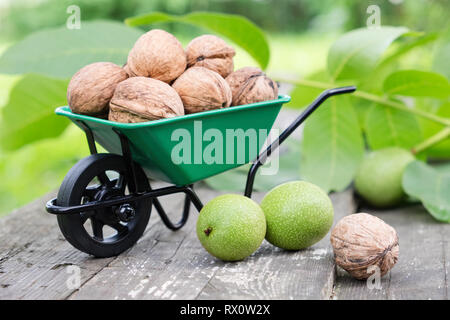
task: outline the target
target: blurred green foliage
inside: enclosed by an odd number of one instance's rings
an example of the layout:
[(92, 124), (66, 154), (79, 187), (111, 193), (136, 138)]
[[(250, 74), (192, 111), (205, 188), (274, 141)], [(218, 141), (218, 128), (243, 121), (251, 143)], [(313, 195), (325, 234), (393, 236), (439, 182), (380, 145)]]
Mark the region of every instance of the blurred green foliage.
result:
[[(448, 15), (450, 4), (449, 0), (407, 0), (397, 6), (386, 0), (212, 0), (73, 0), (16, 0), (8, 2), (9, 6), (0, 6), (0, 52), (8, 46), (32, 33), (47, 28), (65, 25), (68, 16), (67, 7), (74, 4), (80, 6), (82, 21), (102, 19), (122, 21), (126, 18), (159, 10), (171, 14), (185, 14), (195, 11), (211, 11), (244, 15), (267, 32), (271, 50), (271, 58), (268, 70), (272, 75), (291, 75), (321, 81), (327, 81), (326, 66), (328, 49), (340, 33), (365, 25), (368, 15), (366, 11), (369, 5), (376, 4), (381, 7), (383, 25), (403, 25), (418, 31), (440, 31), (448, 27)], [(24, 204), (48, 191), (56, 189), (69, 168), (78, 160), (89, 153), (81, 131), (71, 124), (62, 135), (27, 145), (13, 152), (0, 149), (0, 215)], [(362, 81), (362, 87), (371, 92), (381, 92), (384, 78), (394, 70), (406, 66), (412, 66), (424, 70), (433, 69), (448, 76), (448, 41), (440, 41), (437, 46), (433, 43), (426, 46), (421, 45), (410, 53), (404, 54), (413, 41), (400, 40), (387, 50), (389, 54), (401, 53), (402, 61), (391, 61), (384, 69), (380, 67), (366, 82)], [(161, 26), (177, 35), (184, 44), (203, 31), (198, 27), (181, 24), (169, 23)], [(24, 76), (20, 75), (0, 75), (0, 108), (8, 103), (10, 91)], [(300, 107), (311, 101), (320, 89), (302, 89), (295, 99)], [(369, 106), (354, 98), (352, 103), (362, 127)], [(237, 48), (236, 67), (256, 64), (242, 48)], [(425, 99), (422, 108), (448, 118), (448, 109), (439, 104), (434, 110)], [(428, 123), (426, 137), (441, 129)], [(443, 152), (448, 152), (448, 146), (444, 144)]]
[[(447, 22), (450, 5), (449, 0), (407, 0), (397, 5), (387, 0), (373, 0), (369, 1), (353, 0), (204, 0), (74, 0), (48, 0), (44, 1), (20, 0), (13, 0), (8, 10), (2, 14), (3, 18), (0, 23), (1, 37), (9, 41), (21, 38), (30, 33), (42, 28), (59, 26), (65, 24), (67, 17), (66, 10), (69, 5), (78, 5), (81, 9), (82, 20), (107, 19), (123, 21), (125, 18), (154, 11), (160, 11), (172, 14), (184, 14), (196, 11), (211, 11), (244, 15), (268, 32), (283, 33), (298, 33), (304, 31), (341, 32), (363, 26), (367, 18), (367, 6), (372, 5), (377, 5), (381, 7), (383, 25), (399, 25), (414, 26), (414, 30), (440, 30), (442, 25)], [(185, 26), (172, 25), (172, 31), (183, 32), (189, 34), (196, 29)]]
[(73, 126), (71, 126), (58, 138), (43, 140), (36, 143), (25, 147), (11, 154), (0, 154), (0, 176), (2, 181), (0, 184), (0, 216), (6, 213), (12, 209), (20, 206), (45, 193), (55, 189), (62, 180), (70, 167), (74, 165), (79, 159), (88, 154), (88, 148), (82, 132)]

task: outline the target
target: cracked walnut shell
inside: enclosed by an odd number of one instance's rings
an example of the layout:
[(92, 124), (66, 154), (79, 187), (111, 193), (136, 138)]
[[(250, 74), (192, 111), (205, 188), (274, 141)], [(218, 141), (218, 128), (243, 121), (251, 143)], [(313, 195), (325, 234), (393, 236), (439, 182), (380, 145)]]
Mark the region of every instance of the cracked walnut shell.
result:
[(232, 99), (231, 89), (225, 80), (217, 73), (206, 68), (200, 67), (195, 67), (187, 69), (174, 83), (173, 87), (178, 93), (183, 102), (186, 113), (193, 113), (216, 109), (225, 108), (230, 106)]
[(68, 86), (67, 95), (67, 100), (72, 112), (82, 114), (103, 117), (107, 116), (109, 109), (109, 103), (113, 95), (117, 85), (128, 78), (127, 74), (121, 67), (109, 62), (96, 62), (88, 65), (79, 70), (72, 78)]
[(278, 85), (274, 81), (267, 77), (265, 73), (258, 68), (252, 67), (244, 67), (230, 74), (226, 79), (232, 91), (232, 106), (236, 106), (260, 102), (277, 99), (278, 97)]
[(340, 220), (337, 225), (333, 228), (331, 235), (331, 242), (334, 252), (336, 263), (356, 279), (367, 279), (375, 272), (368, 267), (375, 266), (379, 268), (381, 276), (385, 275), (395, 264), (398, 260), (399, 250), (398, 237), (396, 231), (382, 220), (369, 214), (363, 213), (358, 213), (347, 216)]
[(139, 76), (148, 77), (170, 83), (183, 73), (186, 68), (186, 54), (181, 44), (175, 36), (163, 30), (155, 29), (146, 33), (139, 38), (129, 53), (126, 68), (127, 72), (132, 76)]
[(132, 77), (120, 83), (117, 87), (113, 97), (110, 103), (110, 107), (109, 120), (118, 122), (129, 123), (143, 122), (148, 121), (174, 117), (184, 115), (184, 111), (182, 102), (176, 91), (169, 85), (161, 81), (154, 79), (142, 77)]
[(186, 51), (188, 68), (194, 66), (207, 68), (218, 73), (225, 78), (234, 70), (234, 66), (233, 57), (235, 56), (235, 52), (234, 48), (228, 45), (225, 41), (218, 37), (213, 35), (202, 35), (192, 40), (188, 45)]

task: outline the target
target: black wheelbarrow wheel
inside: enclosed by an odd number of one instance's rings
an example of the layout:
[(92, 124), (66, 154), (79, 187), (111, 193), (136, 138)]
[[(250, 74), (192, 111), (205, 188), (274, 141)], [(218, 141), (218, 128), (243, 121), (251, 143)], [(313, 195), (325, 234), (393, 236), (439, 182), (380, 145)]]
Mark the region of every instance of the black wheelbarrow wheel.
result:
[[(73, 214), (61, 214), (57, 216), (58, 223), (62, 233), (69, 243), (79, 250), (97, 257), (107, 257), (116, 256), (134, 245), (142, 235), (148, 223), (151, 214), (152, 200), (150, 198), (118, 206), (107, 207), (92, 211)], [(128, 194), (129, 177), (126, 164), (122, 156), (111, 154), (94, 154), (79, 161), (68, 173), (63, 181), (57, 196), (57, 205), (62, 206), (71, 206), (83, 204), (94, 201), (99, 201), (117, 198)], [(135, 164), (137, 190), (142, 192), (150, 190), (148, 179), (140, 166)]]

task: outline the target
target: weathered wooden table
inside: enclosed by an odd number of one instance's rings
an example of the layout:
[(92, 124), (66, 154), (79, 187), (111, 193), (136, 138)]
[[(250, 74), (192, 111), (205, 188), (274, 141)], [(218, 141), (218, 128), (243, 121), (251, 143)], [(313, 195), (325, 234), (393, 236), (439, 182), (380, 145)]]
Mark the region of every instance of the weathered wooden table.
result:
[[(135, 246), (118, 257), (105, 259), (95, 259), (75, 249), (65, 241), (58, 228), (56, 218), (46, 213), (44, 209), (45, 202), (56, 195), (50, 194), (0, 219), (0, 299), (448, 299), (450, 260), (450, 249), (449, 245), (450, 225), (437, 223), (422, 206), (414, 205), (396, 210), (376, 211), (359, 207), (351, 190), (331, 195), (335, 210), (335, 223), (343, 216), (357, 212), (367, 212), (380, 217), (397, 230), (400, 244), (400, 256), (397, 265), (382, 279), (380, 290), (351, 278), (345, 272), (335, 266), (328, 235), (321, 241), (307, 250), (289, 252), (276, 248), (265, 241), (258, 251), (244, 261), (235, 263), (224, 263), (210, 256), (201, 246), (195, 234), (197, 212), (193, 209), (187, 225), (178, 232), (167, 230), (154, 210), (144, 235)], [(176, 215), (180, 213), (183, 199), (178, 196), (169, 196), (161, 198), (166, 210)], [(198, 188), (200, 197), (204, 203), (220, 194), (200, 184)], [(284, 111), (277, 120), (277, 126), (284, 129), (296, 114)], [(264, 194), (254, 193), (254, 199), (259, 202)], [(78, 273), (80, 287), (76, 287)]]
[[(44, 204), (54, 194), (50, 194), (0, 219), (0, 299), (448, 299), (450, 259), (449, 237), (450, 225), (436, 223), (420, 205), (394, 210), (384, 211), (362, 210), (378, 216), (394, 227), (399, 232), (400, 246), (400, 259), (395, 268), (382, 279), (381, 289), (370, 288), (365, 281), (352, 280), (345, 272), (335, 266), (328, 236), (317, 244), (306, 250), (295, 252), (287, 252), (274, 247), (265, 241), (259, 250), (242, 262), (224, 263), (210, 256), (201, 246), (195, 234), (196, 211), (192, 214), (186, 226), (181, 231), (173, 232), (164, 227), (157, 214), (153, 214), (145, 234), (132, 249), (115, 258), (96, 259), (78, 251), (69, 245), (60, 234), (55, 217), (45, 213)], [(358, 211), (352, 191), (347, 191), (331, 195), (335, 209), (335, 221), (344, 216)], [(177, 213), (182, 206), (182, 199), (175, 196), (170, 196), (162, 200), (166, 206)], [(200, 187), (200, 194), (205, 203), (220, 193)], [(77, 269), (81, 278), (80, 288), (74, 288), (73, 277), (77, 275)], [(263, 195), (256, 193), (254, 198), (259, 201)]]

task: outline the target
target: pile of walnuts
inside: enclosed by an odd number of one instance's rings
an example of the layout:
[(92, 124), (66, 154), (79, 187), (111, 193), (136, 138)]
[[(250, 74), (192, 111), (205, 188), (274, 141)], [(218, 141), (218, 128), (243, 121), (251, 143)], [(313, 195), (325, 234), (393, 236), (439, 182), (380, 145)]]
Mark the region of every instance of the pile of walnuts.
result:
[(107, 62), (94, 63), (84, 67), (73, 76), (68, 87), (67, 98), (72, 112), (127, 123), (141, 122), (174, 117), (187, 114), (276, 99), (278, 95), (278, 86), (258, 68), (247, 67), (234, 71), (233, 57), (235, 56), (235, 50), (219, 37), (212, 35), (203, 35), (192, 40), (185, 50), (176, 37), (166, 31), (154, 29), (141, 36), (129, 53), (127, 62), (123, 67)]

